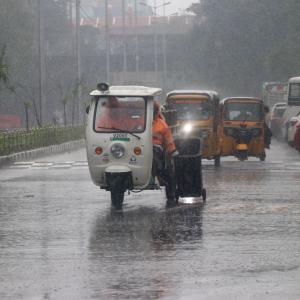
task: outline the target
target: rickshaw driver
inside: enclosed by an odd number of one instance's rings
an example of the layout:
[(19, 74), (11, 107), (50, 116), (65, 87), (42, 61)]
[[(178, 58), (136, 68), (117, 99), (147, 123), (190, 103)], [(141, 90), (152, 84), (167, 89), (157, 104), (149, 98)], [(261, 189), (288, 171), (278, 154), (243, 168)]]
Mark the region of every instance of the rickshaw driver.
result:
[(174, 172), (172, 168), (167, 168), (166, 172), (164, 165), (164, 152), (167, 152), (168, 158), (172, 158), (178, 155), (172, 134), (160, 111), (160, 107), (159, 103), (155, 101), (154, 103), (153, 116), (152, 130), (153, 154), (153, 160), (152, 173), (154, 177), (157, 176), (159, 180), (163, 180), (166, 186), (167, 207), (176, 206), (175, 191)]
[(103, 103), (104, 107), (104, 111), (100, 116), (99, 120), (98, 121), (97, 127), (101, 129), (125, 129), (125, 130), (129, 129), (129, 119), (124, 115), (123, 110), (120, 106), (119, 100), (115, 97), (111, 96), (107, 98), (107, 102)]

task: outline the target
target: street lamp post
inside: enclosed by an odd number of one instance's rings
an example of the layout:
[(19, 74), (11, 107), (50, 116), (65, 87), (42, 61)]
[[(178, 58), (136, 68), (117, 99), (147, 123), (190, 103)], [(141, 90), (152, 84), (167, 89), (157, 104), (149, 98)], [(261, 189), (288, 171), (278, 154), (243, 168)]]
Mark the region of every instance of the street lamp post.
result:
[(139, 44), (138, 37), (138, 4), (137, 0), (135, 0), (135, 58), (136, 76), (136, 81), (140, 80), (139, 79), (139, 47), (138, 42)]
[(126, 34), (125, 30), (126, 22), (126, 11), (125, 0), (122, 0), (122, 34), (123, 52), (123, 84), (125, 84), (127, 71), (127, 56), (126, 39)]
[[(154, 66), (155, 80), (156, 85), (158, 81), (158, 39), (157, 24), (157, 20), (156, 23), (154, 25)], [(161, 5), (157, 5), (157, 1), (155, 0), (153, 0), (153, 6), (142, 3), (140, 4), (148, 6), (152, 8), (154, 13), (154, 16), (157, 17), (157, 9), (161, 7), (163, 7), (164, 9), (164, 15), (165, 17), (165, 7), (171, 3), (164, 0), (162, 4)], [(165, 43), (166, 43), (164, 35), (163, 36), (163, 48), (164, 64), (163, 69), (165, 74), (166, 73), (166, 47)], [(164, 75), (164, 76), (165, 77), (167, 75)]]
[(81, 103), (82, 92), (81, 85), (81, 65), (80, 46), (80, 18), (81, 20), (80, 13), (80, 0), (76, 0), (76, 20), (75, 37), (76, 43), (75, 41), (76, 47), (75, 46), (76, 52), (76, 67), (77, 79), (76, 77), (77, 85), (77, 101), (76, 105), (77, 115), (78, 120), (77, 118), (78, 123), (80, 123), (81, 111), (80, 107)]
[(38, 125), (41, 126), (43, 122), (43, 115), (44, 95), (44, 75), (45, 77), (44, 68), (44, 29), (42, 16), (42, 7), (41, 0), (37, 0), (38, 8), (37, 6), (38, 12), (38, 46), (39, 66), (38, 72), (39, 78), (39, 114)]
[[(165, 28), (163, 30), (163, 89), (166, 90), (166, 86), (167, 70), (167, 65), (166, 48), (166, 25)], [(165, 21), (166, 15), (166, 5), (164, 5), (163, 8), (163, 15)], [(163, 4), (167, 3), (165, 1), (165, 0), (164, 0)]]
[[(155, 84), (157, 84), (158, 80), (158, 45), (157, 28), (157, 19), (154, 25), (155, 26), (154, 31), (154, 64), (155, 80)], [(157, 9), (156, 0), (153, 0), (154, 15), (156, 19), (157, 16)]]
[(108, 0), (105, 0), (105, 32), (106, 50), (106, 80), (109, 84), (110, 80), (110, 41), (109, 22), (109, 13), (108, 4)]

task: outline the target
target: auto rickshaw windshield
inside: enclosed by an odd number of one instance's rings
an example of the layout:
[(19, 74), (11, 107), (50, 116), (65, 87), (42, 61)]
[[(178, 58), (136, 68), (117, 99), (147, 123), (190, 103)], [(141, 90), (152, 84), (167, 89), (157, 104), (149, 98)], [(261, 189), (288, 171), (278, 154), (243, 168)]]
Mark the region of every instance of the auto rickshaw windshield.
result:
[(178, 120), (184, 121), (189, 120), (208, 120), (212, 114), (212, 107), (211, 103), (207, 100), (200, 100), (202, 101), (191, 99), (192, 100), (186, 99), (178, 99), (170, 104), (170, 108), (173, 109), (177, 111), (177, 116)]
[(136, 133), (140, 133), (144, 132), (145, 128), (146, 110), (146, 100), (142, 97), (124, 97), (107, 96), (103, 97), (96, 97), (96, 106), (94, 120), (94, 130), (97, 132), (118, 132), (126, 131)]
[(252, 103), (248, 102), (246, 103), (236, 102), (233, 102), (225, 104), (224, 113), (224, 120), (231, 121), (251, 121), (256, 122), (261, 121), (262, 117), (262, 105), (259, 103)]

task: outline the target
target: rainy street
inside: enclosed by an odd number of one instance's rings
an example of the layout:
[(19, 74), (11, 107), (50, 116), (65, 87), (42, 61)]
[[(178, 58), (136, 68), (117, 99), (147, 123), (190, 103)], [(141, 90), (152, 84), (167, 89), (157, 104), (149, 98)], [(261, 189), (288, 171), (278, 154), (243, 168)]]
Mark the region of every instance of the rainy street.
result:
[(111, 210), (109, 194), (98, 189), (91, 181), (86, 161), (85, 149), (65, 154), (47, 157), (33, 162), (22, 162), (0, 169), (0, 299), (249, 299), (300, 299), (299, 279), (300, 275), (300, 210), (299, 199), (300, 155), (286, 145), (275, 143), (267, 154), (267, 161), (262, 163), (254, 159), (242, 163), (232, 158), (223, 159), (221, 169), (215, 169), (211, 162), (204, 161), (203, 174), (208, 196), (206, 204), (187, 204), (167, 210), (162, 191), (146, 192), (126, 196), (123, 213), (117, 213)]

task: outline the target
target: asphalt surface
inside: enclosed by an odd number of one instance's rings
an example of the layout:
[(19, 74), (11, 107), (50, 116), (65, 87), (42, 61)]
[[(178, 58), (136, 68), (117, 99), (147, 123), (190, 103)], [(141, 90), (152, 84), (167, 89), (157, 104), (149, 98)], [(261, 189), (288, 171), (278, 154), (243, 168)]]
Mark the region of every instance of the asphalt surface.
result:
[(165, 209), (165, 200), (162, 191), (151, 191), (126, 196), (123, 213), (117, 213), (111, 210), (109, 194), (94, 186), (89, 176), (84, 149), (75, 152), (43, 158), (33, 162), (20, 162), (0, 170), (0, 299), (188, 299), (300, 299), (300, 154), (287, 146), (275, 143), (268, 155), (266, 162), (262, 163), (255, 159), (241, 163), (232, 158), (223, 160), (221, 168), (215, 169), (211, 162), (204, 161), (203, 174), (208, 196), (206, 205), (200, 203), (184, 205), (171, 209)]

